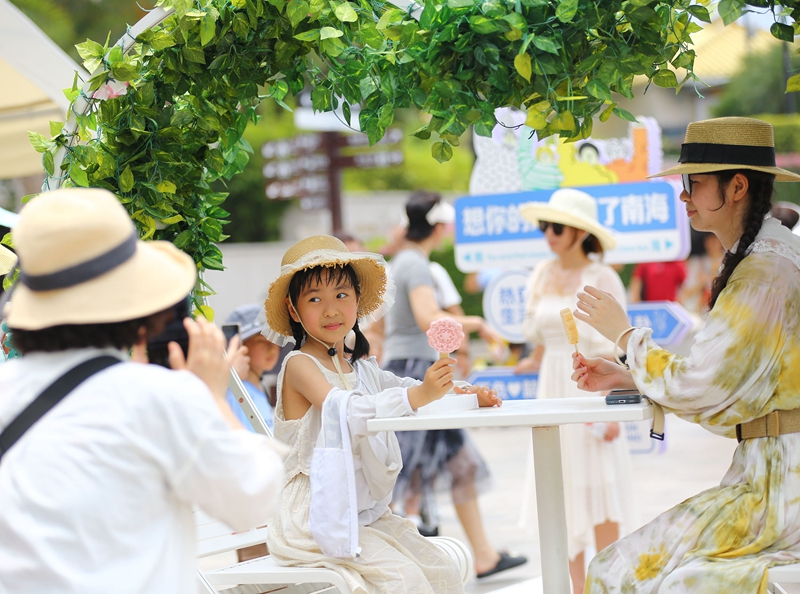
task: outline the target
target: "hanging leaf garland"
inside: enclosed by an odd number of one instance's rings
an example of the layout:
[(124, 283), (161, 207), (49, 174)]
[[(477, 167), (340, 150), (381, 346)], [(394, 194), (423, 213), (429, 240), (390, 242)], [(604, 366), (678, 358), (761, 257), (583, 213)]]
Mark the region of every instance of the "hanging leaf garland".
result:
[[(372, 145), (382, 138), (397, 109), (413, 106), (430, 115), (428, 123), (413, 134), (421, 138), (438, 137), (431, 150), (435, 159), (446, 162), (471, 124), (479, 135), (490, 136), (495, 123), (494, 109), (511, 105), (528, 111), (527, 122), (541, 138), (555, 134), (570, 140), (589, 135), (593, 117), (634, 117), (616, 106), (613, 93), (632, 98), (634, 75), (644, 75), (660, 86), (677, 87), (694, 79), (691, 35), (701, 29), (695, 21), (709, 21), (707, 0), (558, 0), (424, 0), (418, 21), (408, 11), (377, 0), (160, 0), (159, 4), (172, 7), (175, 13), (161, 24), (140, 34), (130, 53), (88, 40), (77, 47), (91, 76), (88, 95), (76, 83), (66, 93), (71, 100), (88, 99), (93, 108), (78, 116), (78, 143), (56, 123), (51, 138), (33, 134), (31, 140), (52, 179), (65, 186), (104, 187), (116, 193), (128, 209), (142, 237), (169, 240), (194, 257), (199, 269), (222, 269), (222, 256), (215, 244), (225, 239), (226, 212), (221, 206), (227, 195), (210, 190), (214, 180), (227, 180), (244, 168), (252, 150), (242, 136), (248, 123), (260, 120), (255, 108), (266, 97), (289, 109), (284, 100), (310, 86), (313, 107), (326, 112), (341, 106), (349, 122), (352, 105), (360, 105), (359, 124)], [(719, 11), (727, 21), (746, 10), (744, 0), (720, 0)], [(53, 155), (63, 146), (67, 153), (56, 172)], [(774, 29), (776, 36), (789, 38), (787, 27)], [(800, 11), (787, 1), (793, 19)], [(686, 70), (680, 81), (673, 69)]]

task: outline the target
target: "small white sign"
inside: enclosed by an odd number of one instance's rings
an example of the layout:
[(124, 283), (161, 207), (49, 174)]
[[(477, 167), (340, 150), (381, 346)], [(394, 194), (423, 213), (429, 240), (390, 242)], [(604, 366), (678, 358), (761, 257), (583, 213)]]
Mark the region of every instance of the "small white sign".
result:
[(501, 273), (490, 282), (483, 294), (483, 311), (487, 321), (503, 338), (511, 343), (522, 343), (526, 341), (522, 331), (522, 325), (525, 314), (525, 289), (530, 271), (523, 269), (511, 269)]

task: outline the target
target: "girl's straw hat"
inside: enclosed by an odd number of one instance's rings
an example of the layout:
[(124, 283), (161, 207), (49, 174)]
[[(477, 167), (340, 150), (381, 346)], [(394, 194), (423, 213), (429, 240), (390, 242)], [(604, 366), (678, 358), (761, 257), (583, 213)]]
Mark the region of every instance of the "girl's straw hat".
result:
[(2, 309), (9, 327), (27, 330), (36, 330), (64, 324), (89, 324), (110, 323), (136, 319), (167, 309), (188, 295), (196, 281), (196, 266), (190, 257), (165, 241), (140, 241), (130, 217), (114, 194), (102, 189), (71, 188), (45, 193), (35, 198), (24, 207), (12, 234), (19, 262), (20, 274), (8, 304)]
[(800, 176), (789, 171), (776, 166), (773, 128), (769, 123), (751, 118), (735, 117), (724, 117), (689, 123), (679, 159), (679, 165), (651, 176), (656, 177), (683, 174), (698, 174), (740, 169), (754, 170), (775, 175), (775, 181), (800, 181)]
[(289, 294), (289, 286), (292, 278), (296, 272), (310, 268), (322, 266), (330, 268), (349, 264), (353, 267), (359, 282), (360, 294), (358, 310), (358, 317), (363, 318), (377, 311), (384, 302), (388, 283), (385, 262), (378, 254), (349, 252), (343, 242), (333, 236), (321, 235), (307, 238), (297, 243), (288, 250), (282, 259), (279, 277), (271, 284), (265, 304), (266, 321), (272, 332), (268, 337), (274, 341), (277, 335), (293, 338), (289, 313), (285, 299)]
[(547, 203), (531, 202), (520, 205), (519, 212), (525, 219), (536, 225), (541, 221), (561, 224), (585, 231), (595, 236), (599, 241), (604, 252), (612, 250), (617, 244), (615, 237), (609, 229), (598, 222), (597, 205), (596, 200), (588, 194), (579, 190), (568, 188), (555, 190)]
[(0, 246), (0, 277), (8, 273), (13, 269), (15, 265), (17, 260), (15, 255), (12, 251), (8, 249), (3, 246)]

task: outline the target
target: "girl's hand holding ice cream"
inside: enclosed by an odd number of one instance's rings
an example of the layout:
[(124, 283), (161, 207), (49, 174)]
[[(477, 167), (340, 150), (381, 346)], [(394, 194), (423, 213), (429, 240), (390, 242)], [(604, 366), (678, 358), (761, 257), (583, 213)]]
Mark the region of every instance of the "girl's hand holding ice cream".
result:
[(478, 403), (480, 407), (487, 407), (502, 406), (502, 398), (498, 397), (497, 390), (487, 388), (489, 386), (474, 386), (470, 385), (463, 388), (458, 386), (453, 387), (456, 394), (476, 394), (478, 398)]
[(426, 372), (422, 383), (408, 389), (408, 397), (411, 407), (416, 410), (420, 407), (430, 403), (441, 398), (449, 391), (453, 388), (453, 370), (452, 366), (455, 362), (453, 358), (446, 357), (439, 359), (430, 366)]

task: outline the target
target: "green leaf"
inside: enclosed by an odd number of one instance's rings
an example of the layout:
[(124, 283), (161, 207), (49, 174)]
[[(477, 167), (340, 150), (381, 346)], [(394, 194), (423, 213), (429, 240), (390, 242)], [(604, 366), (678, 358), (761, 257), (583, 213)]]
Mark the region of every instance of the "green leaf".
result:
[(73, 182), (82, 187), (89, 187), (89, 183), (87, 173), (77, 164), (74, 161), (70, 166), (69, 171), (69, 175)]
[(334, 11), (335, 16), (342, 22), (356, 22), (358, 19), (358, 15), (349, 2), (345, 2), (336, 7)]
[(159, 192), (169, 194), (173, 194), (176, 192), (177, 188), (175, 184), (169, 181), (163, 181), (155, 185)]
[(128, 164), (120, 176), (119, 184), (120, 182), (120, 192), (127, 193), (131, 191), (134, 185), (135, 179), (130, 167)]
[(185, 230), (178, 234), (178, 236), (174, 239), (173, 243), (177, 248), (182, 249), (187, 246), (193, 238), (193, 232), (190, 230)]
[(50, 132), (53, 137), (60, 135), (63, 127), (63, 122), (51, 121), (49, 123)]
[(45, 153), (43, 152), (48, 151), (51, 145), (51, 141), (41, 134), (37, 132), (28, 131), (29, 142), (36, 151), (40, 153)]
[(286, 14), (293, 28), (297, 26), (302, 20), (308, 17), (310, 10), (309, 4), (304, 0), (290, 0), (287, 5)]
[(377, 85), (374, 80), (370, 75), (360, 80), (359, 86), (361, 94), (362, 99), (366, 101), (368, 97), (378, 90)]
[(112, 48), (109, 52), (106, 59), (108, 63), (112, 65), (122, 61), (123, 57), (122, 48), (117, 45)]
[(376, 26), (378, 30), (383, 30), (394, 24), (402, 22), (406, 12), (396, 8), (390, 8), (381, 16)]
[(200, 37), (201, 45), (204, 47), (210, 43), (214, 39), (216, 30), (216, 23), (214, 18), (208, 13), (202, 20), (200, 26)]
[(104, 47), (97, 42), (87, 39), (85, 42), (74, 45), (80, 57), (84, 60), (89, 60), (93, 58), (102, 58), (105, 53)]
[(477, 15), (470, 17), (469, 21), (471, 29), (477, 33), (485, 35), (486, 34), (490, 34), (500, 30), (500, 22), (504, 23), (505, 26), (504, 30), (510, 29), (510, 25), (506, 22), (493, 20), (481, 15)]
[(119, 62), (110, 67), (111, 74), (114, 79), (120, 82), (126, 82), (134, 80), (138, 77), (138, 72), (136, 68), (133, 64), (123, 62)]
[(695, 54), (694, 50), (689, 50), (681, 53), (676, 59), (672, 61), (672, 65), (676, 68), (687, 68), (693, 65), (695, 58)]
[(741, 16), (744, 14), (745, 8), (745, 4), (744, 0), (720, 0), (717, 9), (720, 16), (723, 20), (723, 22), (726, 26), (737, 20)]
[(313, 29), (296, 35), (293, 37), (299, 41), (312, 42), (320, 40), (320, 29)]
[(687, 8), (688, 12), (689, 12), (699, 20), (703, 22), (710, 23), (711, 19), (707, 8), (703, 6), (699, 5), (692, 5)]
[(49, 151), (43, 152), (43, 158), (42, 160), (44, 168), (48, 175), (54, 176), (54, 161), (53, 154)]
[(234, 8), (238, 9), (242, 9), (246, 7), (246, 0), (231, 0), (231, 4)]
[(448, 0), (447, 5), (452, 9), (456, 9), (456, 10), (464, 8), (470, 8), (475, 6), (475, 0)]
[(525, 79), (530, 82), (532, 73), (531, 58), (529, 54), (525, 53), (525, 54), (515, 56), (514, 61), (514, 66), (517, 72)]
[(588, 82), (584, 88), (587, 93), (596, 98), (606, 101), (612, 101), (611, 93), (607, 85), (603, 82), (597, 79), (593, 79)]
[(162, 31), (158, 31), (154, 36), (149, 42), (150, 47), (154, 50), (159, 51), (175, 45), (176, 44), (175, 40), (172, 35)]
[(654, 75), (652, 79), (657, 86), (667, 88), (673, 88), (678, 86), (678, 82), (675, 73), (668, 69), (659, 69)]
[(543, 51), (553, 54), (558, 55), (560, 47), (559, 46), (552, 37), (546, 36), (537, 35), (533, 37), (533, 45), (537, 48)]
[(626, 110), (618, 107), (613, 107), (613, 113), (619, 117), (628, 121), (633, 122), (637, 122), (636, 118), (632, 114)]
[(797, 74), (790, 77), (787, 81), (786, 92), (795, 92), (800, 91), (800, 74)]
[[(233, 24), (233, 28), (234, 32), (238, 38), (242, 40), (246, 39), (250, 29), (250, 24), (249, 19), (244, 15), (246, 14), (240, 12), (234, 15)], [(186, 46), (184, 46), (185, 51)]]
[(793, 27), (782, 23), (774, 22), (770, 28), (770, 33), (776, 38), (783, 41), (790, 42), (790, 43), (794, 41), (794, 31)]
[(556, 18), (563, 23), (571, 22), (577, 12), (579, 4), (579, 0), (561, 0), (556, 10)]
[(452, 148), (448, 142), (442, 141), (443, 142), (433, 143), (431, 150), (432, 155), (439, 163), (443, 163), (450, 160), (453, 156), (453, 152)]
[[(181, 49), (181, 53), (187, 61), (205, 65), (205, 54), (202, 48), (185, 45)], [(235, 16), (241, 16), (241, 12)], [(235, 23), (240, 22), (239, 20), (235, 20)], [(246, 19), (244, 19), (245, 23), (246, 23)]]
[(325, 26), (320, 29), (319, 34), (321, 40), (332, 39), (338, 38), (343, 36), (343, 31), (329, 26)]

